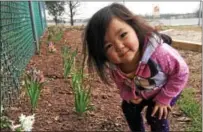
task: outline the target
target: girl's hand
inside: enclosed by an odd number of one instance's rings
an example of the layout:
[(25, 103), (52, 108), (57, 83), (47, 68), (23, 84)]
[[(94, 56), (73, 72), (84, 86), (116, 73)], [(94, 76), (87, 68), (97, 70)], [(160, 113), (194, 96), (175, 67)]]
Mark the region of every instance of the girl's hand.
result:
[(151, 116), (154, 116), (157, 112), (158, 110), (159, 112), (159, 118), (160, 120), (163, 116), (163, 119), (166, 119), (168, 115), (171, 110), (171, 106), (169, 105), (165, 105), (158, 103), (156, 103), (152, 113)]
[(144, 99), (140, 98), (138, 98), (130, 100), (132, 103), (137, 104), (142, 103), (140, 102)]

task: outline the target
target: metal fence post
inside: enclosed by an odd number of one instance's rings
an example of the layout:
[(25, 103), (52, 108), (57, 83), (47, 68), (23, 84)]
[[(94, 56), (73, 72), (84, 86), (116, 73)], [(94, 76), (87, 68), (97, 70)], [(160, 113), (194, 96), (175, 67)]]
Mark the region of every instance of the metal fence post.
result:
[(35, 24), (36, 26), (36, 24), (34, 20), (35, 20), (33, 10), (32, 2), (30, 1), (29, 0), (29, 4), (31, 19), (32, 27), (34, 39), (34, 42), (36, 46), (36, 53), (39, 53), (39, 41), (37, 31)]
[(42, 28), (44, 32), (44, 27), (42, 19), (42, 9), (40, 8), (42, 8), (40, 0), (38, 3), (40, 15), (40, 20), (42, 27)]
[(46, 8), (45, 0), (43, 3), (43, 8), (44, 18), (45, 28), (47, 28), (47, 22), (45, 10)]
[[(1, 33), (2, 29), (2, 22), (0, 21), (0, 89), (2, 90), (1, 87), (2, 89), (2, 84), (3, 80), (2, 82), (3, 78), (3, 74), (2, 69), (3, 71), (2, 64), (2, 58), (3, 46)], [(0, 10), (0, 20), (1, 20), (1, 8)], [(0, 93), (0, 97), (2, 97), (1, 94), (2, 96), (2, 92), (1, 90)], [(1, 0), (0, 2), (0, 8), (1, 6)], [(0, 98), (1, 100), (2, 102), (2, 98)]]

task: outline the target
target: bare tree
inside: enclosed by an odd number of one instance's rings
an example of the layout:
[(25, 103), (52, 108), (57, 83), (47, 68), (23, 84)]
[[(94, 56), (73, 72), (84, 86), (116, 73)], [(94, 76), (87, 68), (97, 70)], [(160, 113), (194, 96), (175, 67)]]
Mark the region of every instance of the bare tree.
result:
[(54, 17), (53, 19), (53, 21), (54, 19), (56, 26), (59, 21), (59, 18), (62, 16), (65, 11), (64, 4), (65, 6), (65, 2), (63, 1), (47, 1), (45, 2), (46, 4), (46, 8), (48, 9), (48, 13)]
[(77, 10), (80, 5), (80, 2), (76, 1), (68, 1), (69, 10), (70, 12), (69, 11), (70, 23), (72, 27), (74, 24), (74, 17), (76, 14), (78, 10)]

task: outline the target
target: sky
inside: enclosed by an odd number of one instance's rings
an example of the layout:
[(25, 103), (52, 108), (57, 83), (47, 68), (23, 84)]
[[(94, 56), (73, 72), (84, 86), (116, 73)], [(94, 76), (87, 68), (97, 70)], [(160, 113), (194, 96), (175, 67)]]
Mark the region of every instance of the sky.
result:
[[(144, 2), (126, 2), (125, 0), (124, 5), (128, 8), (134, 13), (137, 14), (146, 15), (144, 14), (152, 15), (153, 9), (153, 8), (155, 5), (159, 6), (160, 14), (169, 13), (190, 13), (195, 11), (200, 8), (199, 7), (200, 2), (199, 1), (191, 2), (193, 1), (183, 2), (173, 2), (175, 1), (169, 2), (148, 2), (150, 1)], [(103, 7), (112, 3), (114, 2), (80, 2), (80, 5), (78, 9), (78, 13), (75, 17), (74, 19), (84, 19), (89, 18), (97, 11)], [(67, 13), (65, 13), (63, 18), (69, 19)], [(68, 7), (66, 7), (66, 12), (68, 12)], [(51, 18), (47, 13), (48, 18)], [(116, 2), (119, 3), (124, 3), (122, 2)]]

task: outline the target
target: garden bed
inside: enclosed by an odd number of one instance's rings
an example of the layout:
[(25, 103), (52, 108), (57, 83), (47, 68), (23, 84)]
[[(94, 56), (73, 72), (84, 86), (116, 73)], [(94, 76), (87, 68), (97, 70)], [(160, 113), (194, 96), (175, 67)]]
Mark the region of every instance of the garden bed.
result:
[[(81, 61), (81, 46), (82, 48), (81, 39), (81, 30), (67, 29), (64, 33), (62, 39), (55, 44), (56, 52), (51, 54), (48, 50), (47, 41), (47, 36), (46, 32), (42, 40), (43, 40), (40, 46), (40, 55), (34, 55), (28, 64), (27, 68), (34, 66), (43, 72), (45, 76), (45, 83), (41, 93), (37, 108), (35, 114), (36, 117), (34, 125), (33, 131), (69, 131), (67, 130), (78, 131), (129, 131), (128, 127), (125, 120), (120, 107), (121, 101), (117, 88), (114, 86), (110, 87), (103, 84), (97, 76), (93, 76), (87, 79), (92, 87), (92, 91), (91, 95), (92, 103), (90, 103), (94, 106), (94, 110), (88, 111), (85, 115), (81, 117), (75, 112), (74, 107), (74, 97), (73, 92), (70, 81), (70, 77), (67, 82), (63, 79), (63, 65), (62, 61), (61, 50), (62, 46), (66, 45), (70, 46), (74, 49), (79, 48), (79, 53), (76, 59), (77, 61)], [(201, 105), (201, 53), (197, 52), (188, 51), (180, 50), (179, 48), (180, 53), (185, 59), (190, 69), (190, 75), (188, 84), (186, 88), (192, 88), (196, 90), (196, 96), (195, 98)], [(9, 117), (11, 119), (17, 122), (18, 116), (23, 112), (26, 116), (31, 114), (30, 110), (31, 106), (29, 102), (28, 98), (24, 90), (22, 89), (21, 95), (14, 105), (5, 112)], [(169, 117), (171, 126), (171, 131), (184, 131), (185, 127), (189, 124), (183, 120), (177, 121), (177, 119), (186, 116), (180, 111), (178, 106), (175, 106), (172, 112)]]

